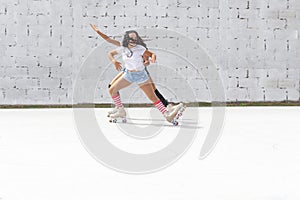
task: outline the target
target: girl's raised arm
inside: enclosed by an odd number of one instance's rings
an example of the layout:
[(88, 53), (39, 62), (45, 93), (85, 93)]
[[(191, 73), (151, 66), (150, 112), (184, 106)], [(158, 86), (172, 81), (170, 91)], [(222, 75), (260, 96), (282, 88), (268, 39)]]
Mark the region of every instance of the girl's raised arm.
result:
[(112, 44), (117, 46), (121, 46), (121, 43), (120, 42), (113, 39), (112, 39), (98, 30), (98, 29), (95, 25), (91, 24), (90, 25), (94, 31), (95, 31), (104, 39), (108, 42)]

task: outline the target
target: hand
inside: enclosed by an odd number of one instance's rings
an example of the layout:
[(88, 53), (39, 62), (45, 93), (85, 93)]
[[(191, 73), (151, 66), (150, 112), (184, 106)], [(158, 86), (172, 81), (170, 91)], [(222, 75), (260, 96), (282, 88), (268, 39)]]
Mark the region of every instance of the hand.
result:
[(95, 32), (99, 31), (97, 27), (95, 25), (91, 24), (90, 25), (94, 31), (97, 31)]
[(120, 71), (122, 68), (121, 64), (119, 63), (121, 62), (115, 61), (113, 62), (117, 71)]
[(147, 61), (143, 61), (145, 62), (143, 63), (145, 67), (149, 65), (150, 65), (150, 64), (149, 60), (145, 60)]
[(157, 55), (153, 54), (150, 60), (153, 64), (154, 63), (156, 62), (156, 56)]

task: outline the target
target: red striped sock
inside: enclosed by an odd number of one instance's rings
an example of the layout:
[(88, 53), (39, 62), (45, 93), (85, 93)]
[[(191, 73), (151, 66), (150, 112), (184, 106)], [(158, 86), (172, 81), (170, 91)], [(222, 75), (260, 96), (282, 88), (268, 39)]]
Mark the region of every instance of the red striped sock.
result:
[(122, 108), (123, 107), (120, 97), (120, 95), (118, 94), (113, 97), (112, 98), (114, 102), (117, 107)]
[(154, 103), (155, 107), (163, 114), (167, 111), (166, 108), (161, 101), (162, 100), (158, 100), (158, 101)]

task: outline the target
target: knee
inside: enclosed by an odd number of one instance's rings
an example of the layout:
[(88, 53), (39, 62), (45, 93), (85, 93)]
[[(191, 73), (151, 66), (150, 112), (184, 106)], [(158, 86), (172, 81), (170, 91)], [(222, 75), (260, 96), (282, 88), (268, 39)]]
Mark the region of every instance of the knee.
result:
[(111, 96), (114, 96), (118, 94), (119, 92), (119, 91), (114, 84), (112, 86), (111, 84), (108, 90)]
[(111, 96), (113, 96), (114, 92), (114, 87), (111, 87), (108, 89)]

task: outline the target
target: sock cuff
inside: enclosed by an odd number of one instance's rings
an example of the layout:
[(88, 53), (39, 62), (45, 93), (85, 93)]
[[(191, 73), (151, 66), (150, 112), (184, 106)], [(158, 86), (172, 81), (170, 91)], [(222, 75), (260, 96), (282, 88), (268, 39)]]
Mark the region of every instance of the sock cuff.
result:
[(157, 100), (159, 101), (154, 102), (154, 105), (156, 105), (162, 102), (160, 101), (162, 100)]
[(114, 95), (116, 96), (112, 96), (113, 99), (117, 98), (119, 95), (119, 94)]

